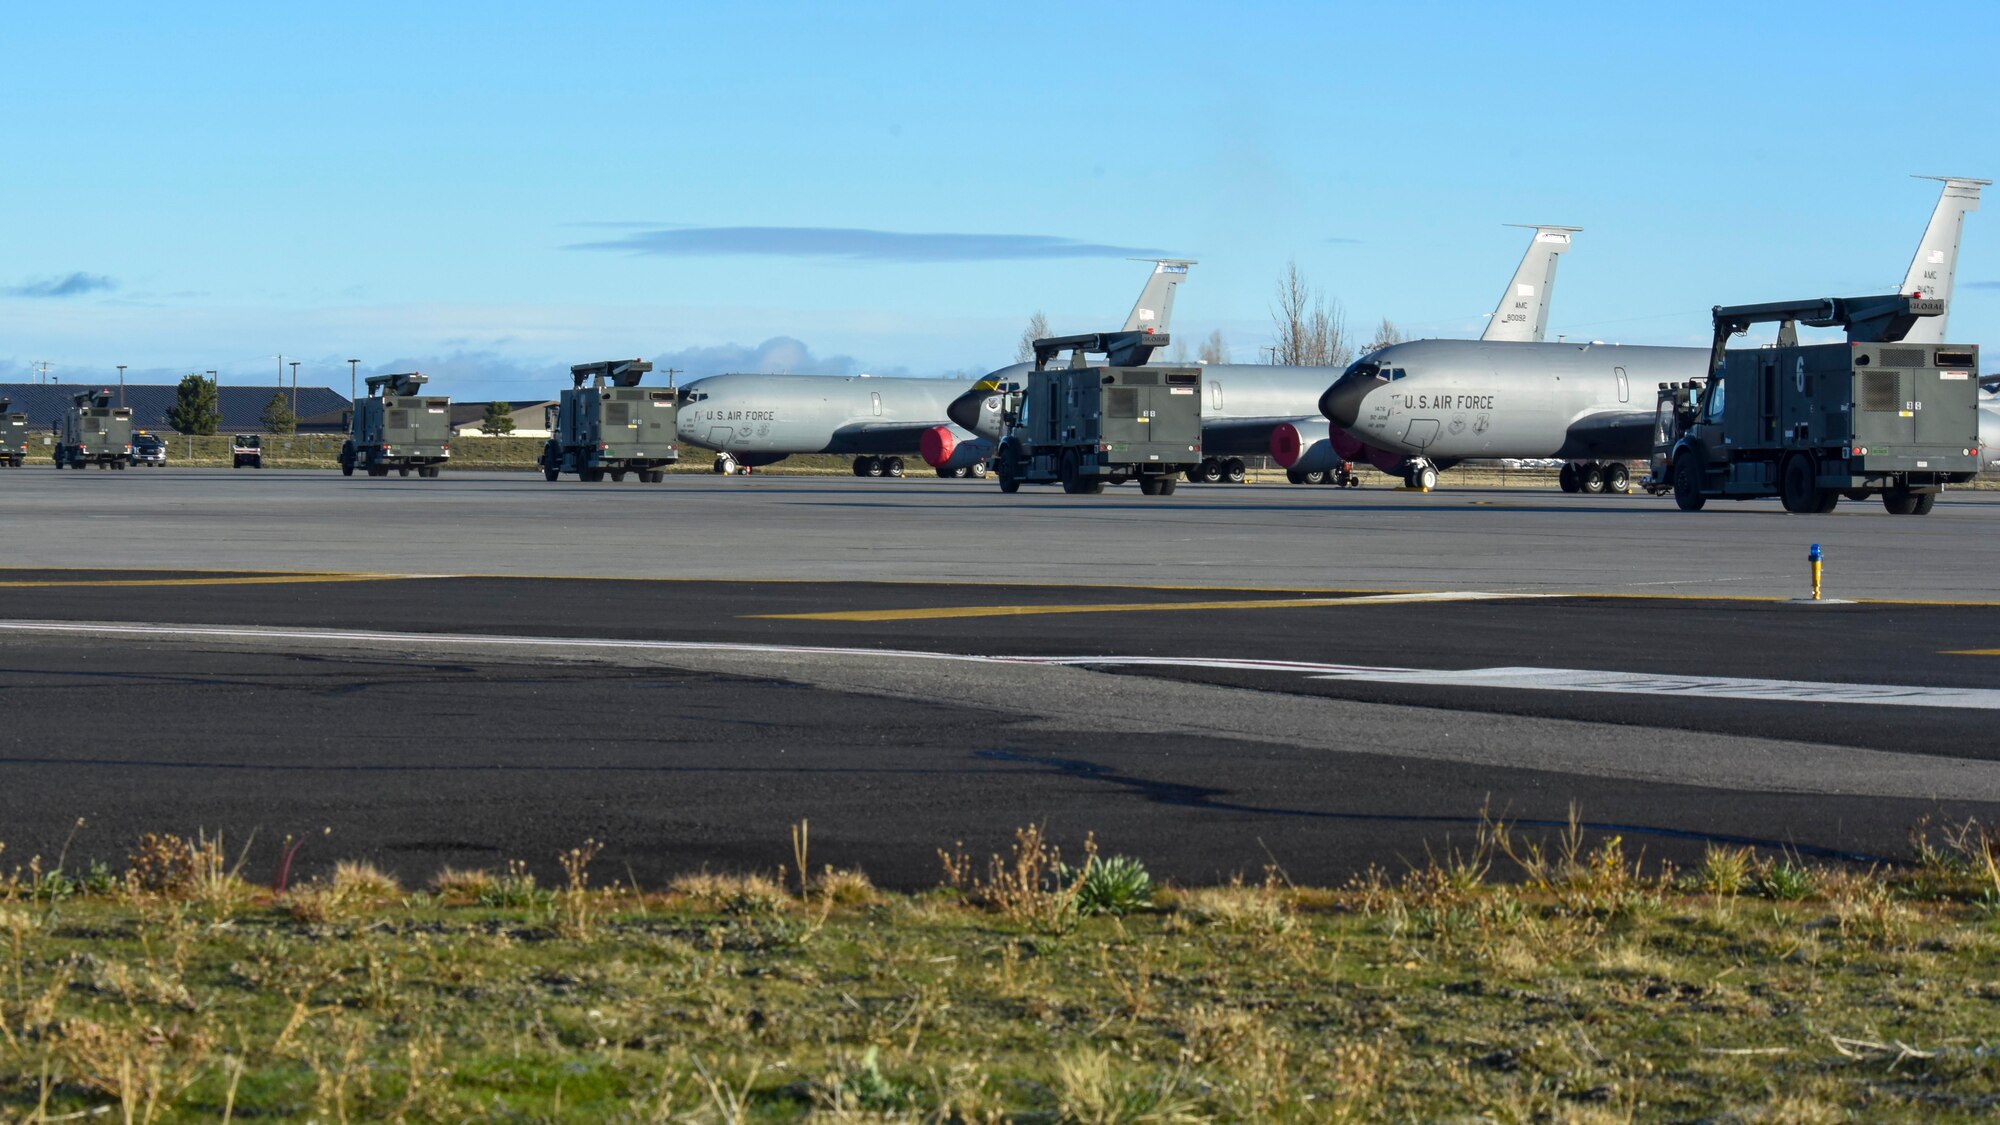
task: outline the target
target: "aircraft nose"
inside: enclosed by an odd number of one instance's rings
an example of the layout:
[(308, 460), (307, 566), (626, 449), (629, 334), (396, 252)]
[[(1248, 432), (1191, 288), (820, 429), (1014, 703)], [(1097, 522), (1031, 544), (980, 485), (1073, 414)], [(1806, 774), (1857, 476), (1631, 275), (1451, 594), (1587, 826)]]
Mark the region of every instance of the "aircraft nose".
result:
[(987, 399), (993, 396), (993, 390), (977, 386), (959, 396), (947, 406), (946, 412), (949, 419), (960, 427), (969, 431), (976, 431), (978, 426), (982, 409)]
[(1321, 413), (1336, 424), (1344, 428), (1353, 428), (1359, 415), (1362, 403), (1368, 393), (1381, 383), (1378, 379), (1358, 372), (1347, 372), (1335, 381), (1322, 395), (1319, 402)]

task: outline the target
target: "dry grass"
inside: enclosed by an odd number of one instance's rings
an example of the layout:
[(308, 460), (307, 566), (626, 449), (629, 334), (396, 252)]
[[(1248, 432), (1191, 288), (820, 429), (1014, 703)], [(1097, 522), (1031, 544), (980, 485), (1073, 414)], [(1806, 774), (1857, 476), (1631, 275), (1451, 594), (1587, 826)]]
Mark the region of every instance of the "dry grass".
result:
[(669, 884), (669, 891), (691, 908), (736, 915), (765, 915), (778, 913), (789, 905), (791, 898), (775, 878), (760, 874), (720, 874), (703, 871), (674, 878)]
[(591, 885), (592, 842), (559, 855), (560, 884), (544, 889), (517, 863), (501, 871), (442, 870), (419, 895), (365, 863), (342, 864), (281, 896), (231, 883), (220, 840), (147, 838), (123, 877), (50, 894), (61, 861), (0, 877), (0, 1120), (381, 1120), (1270, 1121), (1987, 1120), (2000, 1098), (1994, 834), (1975, 824), (1919, 828), (1915, 864), (1890, 870), (1810, 866), (1795, 857), (1714, 849), (1683, 878), (1645, 865), (1618, 837), (1591, 834), (1574, 824), (1534, 838), (1500, 823), (1398, 875), (1375, 871), (1338, 890), (1295, 886), (1277, 871), (1221, 887), (1170, 887), (1137, 914), (1081, 917), (1061, 905), (1074, 876), (1037, 830), (935, 893), (883, 893), (859, 873), (812, 867), (802, 824), (789, 875), (689, 874), (662, 893)]

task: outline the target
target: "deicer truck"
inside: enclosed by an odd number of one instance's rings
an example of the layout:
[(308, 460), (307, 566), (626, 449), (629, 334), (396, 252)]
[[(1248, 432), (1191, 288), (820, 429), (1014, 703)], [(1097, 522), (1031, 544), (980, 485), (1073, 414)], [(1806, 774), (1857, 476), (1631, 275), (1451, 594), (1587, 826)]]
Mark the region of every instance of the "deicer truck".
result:
[[(1972, 480), (1979, 467), (1977, 347), (1970, 345), (1902, 342), (1918, 318), (1943, 314), (1942, 300), (1895, 295), (1715, 307), (1709, 378), (1700, 382), (1662, 384), (1658, 392), (1652, 471), (1644, 483), (1650, 492), (1672, 491), (1681, 510), (1699, 510), (1711, 499), (1778, 498), (1793, 513), (1830, 513), (1841, 500), (1880, 496), (1890, 514), (1927, 514), (1945, 485)], [(1780, 324), (1776, 346), (1728, 349), (1726, 341), (1755, 324)], [(1845, 329), (1847, 342), (1801, 345), (1798, 324)]]
[[(1114, 362), (1128, 349), (1127, 332), (1037, 339), (1035, 369), (1024, 376), (1019, 390), (1007, 394), (1002, 406), (1002, 433), (994, 462), (1002, 492), (1015, 493), (1022, 484), (1060, 483), (1066, 493), (1098, 493), (1105, 485), (1137, 480), (1145, 495), (1172, 495), (1179, 475), (1201, 463), (1202, 415), (1201, 371), (1199, 367), (1087, 365), (1088, 354), (1107, 354)], [(1049, 360), (1064, 350), (1072, 353), (1068, 367), (1050, 369)], [(1144, 342), (1149, 348), (1165, 345), (1166, 335), (1149, 335)]]
[(352, 475), (358, 468), (373, 477), (385, 476), (393, 470), (406, 477), (414, 470), (422, 477), (436, 478), (450, 456), (450, 399), (445, 396), (424, 396), (417, 393), (429, 379), (417, 372), (371, 376), (366, 381), (368, 395), (354, 405), (351, 436), (337, 456), (343, 475)]
[(20, 468), (25, 463), (29, 440), (27, 414), (20, 412), (9, 412), (7, 408), (11, 405), (11, 399), (0, 396), (0, 464), (10, 468)]
[(622, 480), (631, 472), (642, 483), (660, 483), (667, 467), (678, 461), (677, 392), (673, 387), (653, 388), (639, 386), (644, 375), (654, 369), (650, 362), (636, 359), (575, 364), (570, 371), (575, 386), (561, 392), (555, 431), (538, 459), (547, 481), (554, 482), (565, 472), (576, 474), (582, 481)]
[(126, 468), (132, 445), (132, 413), (131, 408), (112, 406), (112, 391), (104, 389), (77, 394), (59, 420), (56, 444), (53, 453), (56, 468), (84, 468), (89, 465), (120, 470)]

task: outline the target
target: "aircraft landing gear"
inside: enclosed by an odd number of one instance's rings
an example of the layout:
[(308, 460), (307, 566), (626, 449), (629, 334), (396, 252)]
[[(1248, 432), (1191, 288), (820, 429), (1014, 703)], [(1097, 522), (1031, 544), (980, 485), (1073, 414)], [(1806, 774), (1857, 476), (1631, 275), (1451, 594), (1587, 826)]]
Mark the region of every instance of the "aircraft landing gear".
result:
[(857, 457), (854, 462), (853, 472), (855, 476), (870, 477), (900, 477), (904, 475), (905, 466), (901, 457), (878, 457), (873, 455)]
[(1626, 465), (1620, 461), (1606, 462), (1585, 461), (1581, 462), (1566, 462), (1559, 470), (1559, 486), (1564, 493), (1628, 493), (1630, 489), (1630, 473)]
[(1231, 483), (1244, 483), (1248, 469), (1242, 459), (1233, 457), (1225, 459), (1209, 457), (1204, 459), (1193, 469), (1187, 470), (1186, 477), (1192, 483), (1219, 483), (1225, 480)]
[(734, 458), (726, 453), (719, 453), (716, 457), (713, 464), (713, 472), (717, 474), (732, 475), (738, 473), (738, 465)]
[(1434, 490), (1437, 483), (1437, 468), (1426, 460), (1419, 458), (1406, 463), (1403, 473), (1406, 488), (1427, 492)]

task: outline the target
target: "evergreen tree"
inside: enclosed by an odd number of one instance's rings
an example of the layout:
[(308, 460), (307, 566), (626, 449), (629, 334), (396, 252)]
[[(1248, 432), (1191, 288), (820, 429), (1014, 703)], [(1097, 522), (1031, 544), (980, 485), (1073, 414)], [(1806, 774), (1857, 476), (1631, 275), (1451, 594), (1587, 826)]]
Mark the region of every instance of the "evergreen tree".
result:
[(177, 431), (184, 434), (211, 435), (217, 432), (221, 419), (216, 381), (206, 378), (198, 373), (190, 373), (178, 383), (176, 402), (167, 411), (167, 421)]
[(487, 436), (504, 436), (512, 433), (516, 427), (510, 404), (503, 401), (494, 401), (487, 403), (480, 427), (480, 431)]
[(297, 427), (297, 418), (284, 391), (279, 391), (262, 411), (262, 422), (267, 432), (274, 434), (293, 434)]

